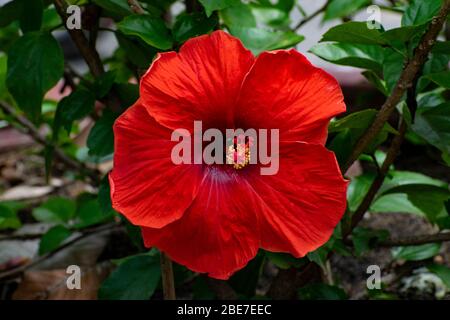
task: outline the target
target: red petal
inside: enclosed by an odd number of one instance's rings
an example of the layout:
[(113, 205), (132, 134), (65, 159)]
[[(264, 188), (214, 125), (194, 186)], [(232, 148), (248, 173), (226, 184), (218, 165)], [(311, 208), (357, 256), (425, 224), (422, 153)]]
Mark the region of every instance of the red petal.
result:
[(155, 246), (167, 254), (175, 261), (196, 272), (207, 273), (212, 277), (220, 279), (227, 279), (232, 273), (246, 265), (248, 261), (256, 255), (259, 245), (255, 211), (253, 207), (255, 203), (251, 195), (250, 188), (244, 179), (233, 170), (229, 171), (209, 167), (206, 172), (205, 177), (197, 197), (192, 205), (181, 219), (161, 229), (142, 228), (144, 241), (147, 247)]
[(221, 129), (231, 124), (233, 109), (244, 77), (254, 62), (254, 58), (250, 51), (246, 50), (238, 39), (233, 37), (222, 31), (217, 31), (209, 35), (205, 35), (190, 39), (182, 46), (179, 53), (171, 52), (159, 54), (141, 81), (141, 96), (150, 114), (160, 123), (172, 129), (183, 128), (188, 129), (192, 127), (194, 120), (202, 120), (205, 127), (209, 128), (213, 127)]
[(334, 116), (345, 111), (342, 92), (336, 80), (324, 71), (315, 67), (302, 55), (294, 50), (280, 50), (278, 51), (261, 53), (257, 58), (252, 68), (244, 81), (238, 105), (237, 122), (237, 127), (250, 128), (275, 128), (280, 129), (280, 140), (285, 141), (301, 141), (324, 144), (326, 140), (328, 121)]
[(287, 252), (297, 257), (301, 257), (324, 244), (329, 238), (345, 211), (347, 182), (343, 179), (334, 154), (319, 144), (295, 143), (282, 143), (280, 147), (280, 160), (278, 173), (272, 176), (250, 175), (248, 181), (265, 206), (258, 216), (261, 243), (261, 247), (269, 251), (282, 252)]
[(139, 101), (131, 107), (117, 119), (114, 125), (115, 147), (113, 171), (109, 175), (112, 202), (115, 209), (123, 214), (134, 224), (156, 228), (160, 228), (180, 218), (196, 196), (202, 177), (202, 170), (200, 165), (174, 165), (171, 160), (171, 149), (177, 142), (171, 142), (171, 130), (163, 127), (150, 116), (142, 103)]

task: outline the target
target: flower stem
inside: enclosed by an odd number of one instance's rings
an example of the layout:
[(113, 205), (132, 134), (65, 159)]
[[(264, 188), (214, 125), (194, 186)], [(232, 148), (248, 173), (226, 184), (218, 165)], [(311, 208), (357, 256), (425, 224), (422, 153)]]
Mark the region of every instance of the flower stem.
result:
[(165, 253), (161, 252), (160, 257), (161, 269), (162, 281), (164, 300), (174, 300), (176, 299), (175, 290), (173, 270), (172, 262), (168, 256)]

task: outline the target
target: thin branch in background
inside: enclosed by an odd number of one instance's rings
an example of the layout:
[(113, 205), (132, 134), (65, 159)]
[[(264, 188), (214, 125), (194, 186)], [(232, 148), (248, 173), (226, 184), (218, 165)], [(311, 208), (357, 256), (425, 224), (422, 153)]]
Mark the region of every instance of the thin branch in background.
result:
[[(384, 162), (378, 169), (377, 175), (369, 190), (361, 203), (356, 210), (352, 217), (350, 229), (344, 231), (344, 239), (348, 236), (362, 219), (365, 213), (369, 208), (375, 197), (382, 185), (391, 165), (394, 163), (404, 139), (407, 129), (407, 123), (403, 118), (399, 118), (398, 135), (394, 137), (388, 150)], [(416, 89), (420, 75), (422, 74), (422, 67), (420, 67), (413, 80), (411, 86), (407, 88), (406, 104), (409, 110), (412, 119), (414, 119), (417, 108)], [(376, 159), (374, 156), (374, 160), (376, 163)]]
[(347, 161), (341, 171), (346, 172), (352, 163), (359, 157), (378, 134), (388, 120), (390, 116), (395, 109), (396, 105), (400, 102), (407, 89), (412, 85), (414, 79), (419, 71), (427, 60), (429, 53), (434, 45), (439, 34), (450, 11), (450, 0), (444, 0), (443, 4), (437, 16), (433, 17), (427, 31), (423, 36), (419, 44), (414, 51), (413, 57), (408, 63), (404, 69), (392, 93), (387, 99), (376, 116), (375, 120), (369, 128), (358, 141)]
[(64, 76), (64, 84), (61, 88), (60, 91), (61, 95), (68, 86), (73, 92), (76, 88), (76, 85), (73, 74), (72, 75), (71, 70), (66, 67), (64, 71), (63, 78)]
[(426, 235), (421, 235), (409, 237), (401, 238), (394, 238), (385, 240), (378, 243), (377, 246), (383, 247), (404, 246), (421, 245), (431, 243), (443, 242), (450, 241), (450, 232), (441, 232), (436, 234)]
[(98, 184), (100, 174), (95, 170), (91, 169), (87, 167), (81, 162), (66, 155), (62, 150), (55, 146), (44, 138), (36, 127), (25, 117), (16, 113), (13, 108), (4, 102), (0, 102), (0, 108), (3, 112), (11, 117), (20, 125), (20, 129), (25, 133), (29, 135), (38, 143), (44, 146), (49, 148), (53, 148), (55, 157), (69, 167), (76, 170), (90, 178), (94, 184)]
[[(66, 29), (79, 51), (88, 66), (90, 71), (95, 77), (99, 77), (105, 72), (103, 64), (98, 53), (95, 49), (91, 44), (84, 34), (82, 30), (76, 29), (67, 29)], [(106, 103), (109, 108), (114, 112), (120, 112), (121, 108), (120, 100), (114, 92), (110, 92), (106, 97)], [(64, 0), (53, 0), (56, 10), (58, 14), (61, 18), (63, 22), (67, 21), (67, 15), (66, 11), (68, 6), (67, 2)]]
[(132, 11), (137, 14), (145, 14), (145, 12), (137, 0), (129, 0), (127, 1)]
[(378, 191), (382, 185), (390, 166), (392, 165), (399, 151), (405, 135), (407, 127), (406, 121), (402, 120), (401, 121), (399, 129), (399, 134), (395, 136), (387, 153), (384, 161), (378, 172), (378, 173), (369, 190), (366, 194), (363, 200), (354, 213), (352, 217), (351, 224), (350, 228), (344, 232), (344, 237), (347, 237), (361, 220), (366, 212), (369, 208)]
[[(92, 74), (96, 77), (101, 76), (104, 72), (104, 68), (98, 52), (91, 47), (88, 40), (84, 34), (82, 30), (76, 29), (67, 29), (70, 36), (76, 45), (87, 64)], [(65, 0), (53, 0), (54, 4), (57, 11), (63, 22), (67, 21), (67, 9), (68, 5)]]
[(160, 255), (160, 259), (162, 279), (162, 284), (163, 290), (164, 300), (175, 300), (176, 298), (174, 278), (173, 269), (173, 265), (171, 260), (165, 253), (161, 252)]
[(101, 225), (97, 227), (86, 230), (80, 235), (66, 242), (60, 246), (56, 249), (48, 253), (38, 257), (29, 263), (10, 270), (5, 271), (0, 273), (0, 281), (7, 279), (10, 279), (18, 277), (24, 272), (48, 259), (56, 254), (61, 251), (94, 234), (100, 234), (106, 232), (111, 232), (115, 230), (123, 230), (124, 227), (122, 225), (115, 223), (109, 223), (111, 224)]
[(185, 0), (185, 2), (186, 12), (189, 13), (198, 12), (202, 10), (202, 6), (200, 4), (197, 0)]
[(329, 2), (328, 0), (325, 4), (316, 11), (310, 15), (303, 19), (296, 25), (293, 28), (293, 30), (297, 30), (320, 14), (325, 11), (329, 4)]
[[(438, 14), (433, 18), (427, 31), (414, 51), (413, 57), (409, 62), (403, 71), (392, 93), (383, 105), (371, 127), (367, 130), (359, 140), (346, 164), (341, 168), (342, 172), (346, 172), (351, 164), (357, 159), (378, 134), (401, 99), (408, 88), (412, 86), (424, 64), (437, 38), (450, 11), (450, 0), (444, 0), (443, 4)], [(398, 152), (406, 131), (407, 126), (403, 119), (399, 125), (399, 134), (393, 140), (385, 160), (377, 177), (363, 201), (353, 215), (350, 228), (343, 232), (347, 237), (364, 216), (377, 192), (381, 186), (388, 169), (393, 162)], [(269, 290), (269, 296), (275, 299), (286, 299), (292, 298), (295, 293), (297, 288), (301, 287), (303, 282), (301, 281), (315, 264), (309, 261), (300, 271), (293, 268), (285, 270), (280, 270), (277, 276), (273, 281)]]

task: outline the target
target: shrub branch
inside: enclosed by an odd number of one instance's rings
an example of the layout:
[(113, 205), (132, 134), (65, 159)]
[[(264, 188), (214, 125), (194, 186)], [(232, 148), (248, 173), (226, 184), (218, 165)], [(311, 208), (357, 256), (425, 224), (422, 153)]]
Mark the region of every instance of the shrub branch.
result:
[(409, 61), (401, 74), (400, 78), (394, 88), (392, 93), (387, 99), (377, 114), (373, 123), (357, 142), (342, 170), (345, 173), (350, 166), (363, 152), (379, 133), (399, 102), (400, 102), (406, 91), (412, 84), (416, 76), (426, 61), (429, 53), (434, 45), (437, 37), (443, 26), (450, 11), (450, 0), (444, 0), (441, 8), (439, 12), (432, 20), (426, 32), (423, 36), (419, 44), (414, 51), (413, 58)]
[(44, 147), (53, 148), (54, 155), (63, 163), (69, 167), (76, 170), (81, 173), (87, 176), (91, 179), (94, 184), (98, 184), (99, 180), (99, 173), (95, 170), (89, 168), (83, 163), (66, 155), (61, 149), (54, 145), (44, 138), (36, 127), (25, 117), (16, 113), (12, 107), (4, 102), (0, 102), (0, 108), (5, 114), (10, 116), (16, 122), (21, 126), (18, 129), (29, 135), (30, 137), (38, 143), (44, 146)]

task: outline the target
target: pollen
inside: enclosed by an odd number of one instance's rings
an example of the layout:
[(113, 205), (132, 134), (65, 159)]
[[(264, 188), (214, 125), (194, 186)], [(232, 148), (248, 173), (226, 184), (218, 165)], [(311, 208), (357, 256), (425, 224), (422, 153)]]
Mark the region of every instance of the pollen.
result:
[(251, 156), (250, 146), (252, 145), (253, 141), (248, 138), (238, 137), (234, 139), (233, 143), (228, 146), (226, 152), (226, 162), (228, 165), (232, 165), (234, 169), (240, 170), (247, 166), (250, 162)]

